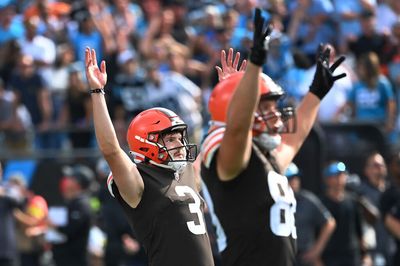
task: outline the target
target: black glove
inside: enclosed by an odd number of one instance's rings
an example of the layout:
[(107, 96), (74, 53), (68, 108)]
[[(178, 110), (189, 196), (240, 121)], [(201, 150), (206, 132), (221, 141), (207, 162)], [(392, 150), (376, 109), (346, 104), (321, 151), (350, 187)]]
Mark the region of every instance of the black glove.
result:
[(269, 36), (272, 30), (271, 24), (264, 29), (265, 20), (261, 15), (261, 10), (258, 8), (255, 9), (254, 22), (253, 45), (250, 52), (249, 59), (252, 63), (256, 65), (261, 66), (266, 62), (267, 56), (268, 44), (270, 36)]
[(345, 59), (344, 55), (340, 57), (329, 67), (330, 48), (323, 49), (323, 44), (320, 44), (318, 50), (318, 54), (316, 70), (314, 76), (313, 80), (310, 86), (310, 92), (317, 96), (321, 101), (328, 92), (329, 92), (335, 81), (342, 78), (346, 76), (346, 72), (333, 77), (333, 73), (334, 71)]

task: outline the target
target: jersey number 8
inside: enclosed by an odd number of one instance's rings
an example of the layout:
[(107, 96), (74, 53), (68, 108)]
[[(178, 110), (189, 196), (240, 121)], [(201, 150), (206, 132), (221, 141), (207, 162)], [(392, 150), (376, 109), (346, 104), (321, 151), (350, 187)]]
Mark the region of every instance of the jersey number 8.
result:
[(275, 203), (271, 206), (270, 213), (270, 224), (271, 230), (275, 235), (283, 237), (287, 237), (291, 235), (293, 238), (297, 238), (295, 223), (295, 219), (294, 214), (296, 210), (296, 201), (294, 197), (294, 194), (288, 183), (287, 178), (272, 171), (270, 171), (268, 175), (268, 184), (271, 196)]

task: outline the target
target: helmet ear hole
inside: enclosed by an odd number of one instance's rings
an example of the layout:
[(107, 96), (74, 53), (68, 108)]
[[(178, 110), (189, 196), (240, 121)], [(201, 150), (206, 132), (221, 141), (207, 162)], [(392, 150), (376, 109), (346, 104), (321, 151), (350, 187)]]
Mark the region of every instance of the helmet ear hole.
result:
[(140, 151), (146, 152), (150, 149), (143, 147), (139, 148)]

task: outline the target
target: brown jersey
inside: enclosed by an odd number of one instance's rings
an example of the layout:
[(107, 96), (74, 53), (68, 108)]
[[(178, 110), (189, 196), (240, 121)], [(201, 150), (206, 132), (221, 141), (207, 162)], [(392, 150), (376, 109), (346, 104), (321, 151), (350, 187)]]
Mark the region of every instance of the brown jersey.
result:
[(214, 265), (213, 260), (212, 253), (203, 214), (204, 202), (196, 190), (193, 166), (189, 163), (184, 172), (176, 178), (172, 170), (141, 163), (137, 165), (144, 182), (144, 191), (139, 205), (135, 208), (131, 208), (122, 198), (115, 183), (111, 185), (113, 195), (117, 198), (129, 220), (129, 221), (146, 252), (149, 260), (149, 265), (176, 266), (180, 265), (185, 266), (189, 265), (208, 266)]
[(296, 232), (294, 216), (296, 208), (296, 203), (293, 192), (286, 177), (277, 173), (262, 152), (254, 144), (248, 167), (241, 172), (235, 179), (227, 182), (220, 181), (217, 174), (216, 157), (220, 143), (225, 129), (221, 128), (210, 134), (204, 141), (202, 147), (202, 158), (201, 175), (205, 184), (205, 190), (209, 195), (212, 202), (208, 204), (215, 213), (221, 228), (217, 228), (217, 232), (221, 232), (226, 241), (225, 243), (218, 242), (221, 252), (223, 265), (236, 265), (245, 266), (262, 265), (289, 266), (294, 264), (296, 248)]

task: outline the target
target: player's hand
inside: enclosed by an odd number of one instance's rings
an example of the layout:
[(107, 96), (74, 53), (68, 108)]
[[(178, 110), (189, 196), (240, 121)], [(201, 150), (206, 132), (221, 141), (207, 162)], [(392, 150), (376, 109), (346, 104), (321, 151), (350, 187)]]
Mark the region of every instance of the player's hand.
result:
[(250, 62), (256, 65), (261, 66), (265, 63), (267, 58), (268, 47), (271, 31), (272, 33), (272, 28), (271, 24), (265, 27), (265, 19), (262, 17), (260, 8), (255, 8), (254, 21), (253, 44), (250, 53), (249, 58)]
[(338, 66), (345, 60), (344, 56), (339, 57), (330, 67), (329, 65), (330, 49), (328, 48), (323, 49), (324, 45), (320, 44), (318, 48), (318, 53), (316, 70), (314, 76), (313, 80), (310, 86), (310, 92), (317, 96), (321, 101), (332, 87), (335, 81), (345, 77), (347, 73), (342, 73), (333, 77), (333, 73)]
[(103, 88), (106, 84), (107, 80), (106, 65), (104, 60), (102, 61), (100, 65), (100, 70), (97, 64), (96, 53), (94, 49), (90, 49), (88, 46), (85, 51), (85, 67), (86, 75), (90, 88), (94, 89), (97, 88)]
[(238, 70), (238, 68), (240, 57), (240, 52), (236, 52), (236, 54), (234, 59), (232, 62), (233, 56), (233, 50), (231, 47), (228, 52), (228, 57), (226, 57), (226, 53), (225, 50), (221, 50), (221, 57), (220, 59), (222, 68), (218, 66), (215, 67), (218, 73), (218, 77), (219, 81), (221, 81), (225, 79), (231, 75), (231, 74), (242, 71), (245, 71), (247, 65), (247, 61), (243, 60), (239, 68)]

